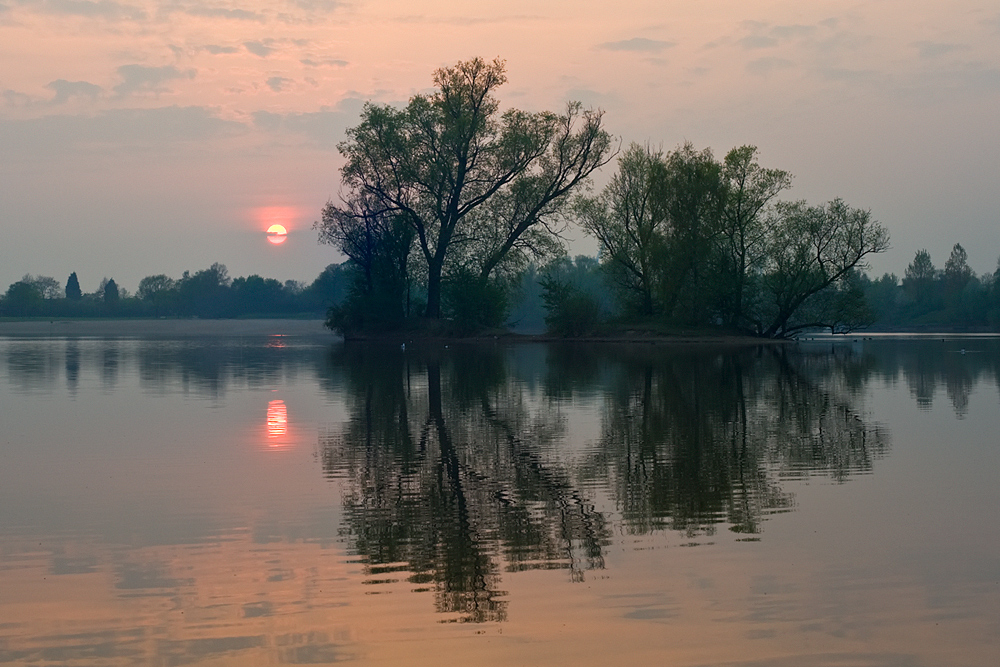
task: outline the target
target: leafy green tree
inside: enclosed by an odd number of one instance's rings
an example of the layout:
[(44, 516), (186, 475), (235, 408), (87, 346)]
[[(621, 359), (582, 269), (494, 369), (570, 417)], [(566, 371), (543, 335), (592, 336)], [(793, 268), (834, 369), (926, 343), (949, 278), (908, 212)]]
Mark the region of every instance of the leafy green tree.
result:
[(895, 274), (885, 273), (880, 278), (873, 280), (862, 274), (862, 286), (865, 292), (866, 300), (870, 303), (875, 315), (875, 325), (900, 325), (902, 317), (901, 310), (905, 297), (901, 290), (899, 277)]
[(747, 322), (746, 313), (756, 292), (755, 278), (759, 273), (766, 258), (767, 241), (766, 210), (776, 196), (791, 185), (792, 176), (784, 170), (762, 168), (757, 162), (757, 150), (755, 146), (745, 145), (731, 150), (724, 159), (722, 175), (726, 191), (720, 247), (721, 259), (717, 276), (727, 322), (733, 326), (744, 326)]
[(643, 316), (652, 316), (662, 310), (657, 295), (657, 286), (662, 274), (660, 263), (666, 236), (667, 216), (651, 202), (653, 166), (664, 164), (663, 152), (633, 143), (619, 156), (618, 170), (602, 193), (595, 197), (582, 197), (577, 200), (575, 208), (581, 226), (590, 235), (597, 239), (604, 264), (614, 284), (624, 298), (630, 311)]
[(495, 91), (506, 82), (505, 65), (500, 59), (489, 62), (477, 58), (435, 71), (433, 94), (416, 94), (404, 109), (367, 103), (360, 124), (348, 130), (348, 139), (338, 147), (347, 162), (340, 172), (348, 192), (339, 204), (328, 206), (319, 227), (322, 235), (334, 239), (339, 234), (328, 225), (345, 225), (350, 218), (384, 217), (404, 223), (415, 235), (426, 278), (426, 316), (438, 319), (442, 314), (442, 280), (448, 262), (466, 246), (479, 246), (477, 262), (480, 274), (486, 279), (530, 232), (550, 223), (562, 209), (568, 195), (607, 161), (612, 139), (602, 127), (602, 112), (583, 110), (579, 104), (570, 104), (565, 114), (532, 113), (511, 109), (501, 113)]
[(445, 314), (457, 324), (462, 333), (471, 333), (483, 328), (498, 328), (504, 324), (510, 307), (509, 295), (511, 291), (498, 281), (483, 277), (467, 269), (460, 268), (451, 272), (443, 286)]
[[(824, 327), (835, 329), (842, 326), (845, 320), (856, 318), (856, 290), (844, 282), (851, 279), (853, 270), (867, 268), (864, 259), (870, 254), (883, 252), (888, 246), (889, 237), (886, 229), (872, 218), (869, 211), (852, 208), (838, 198), (823, 206), (810, 206), (803, 201), (778, 203), (769, 222), (767, 258), (762, 277), (763, 297), (761, 307), (751, 318), (760, 333), (768, 337), (787, 337), (802, 329)], [(845, 291), (848, 298), (832, 298), (825, 290)]]
[(903, 285), (914, 298), (919, 298), (919, 295), (927, 293), (937, 276), (938, 272), (931, 259), (929, 252), (925, 248), (917, 251), (914, 258), (905, 271)]
[(318, 226), (321, 241), (335, 246), (350, 259), (347, 269), (350, 287), (345, 299), (329, 311), (330, 317), (329, 324), (343, 333), (362, 329), (398, 327), (410, 313), (411, 282), (410, 261), (415, 235), (413, 230), (398, 213), (380, 211), (372, 198), (360, 195), (341, 202), (340, 207), (328, 202)]
[(699, 323), (708, 317), (710, 301), (706, 296), (715, 288), (715, 270), (710, 263), (712, 247), (721, 231), (722, 214), (726, 201), (721, 165), (714, 159), (711, 149), (697, 151), (689, 141), (668, 154), (664, 162), (652, 164), (652, 199), (655, 217), (664, 217), (669, 221), (661, 263), (664, 274), (660, 287), (664, 313), (685, 321)]
[(599, 281), (599, 266), (593, 258), (577, 256), (575, 262), (565, 258), (552, 262), (543, 269), (539, 281), (542, 291), (541, 297), (546, 311), (545, 322), (548, 330), (559, 335), (573, 337), (594, 333), (606, 318), (606, 308), (602, 307), (600, 295), (604, 290)]
[(68, 300), (74, 301), (78, 301), (82, 299), (82, 292), (76, 272), (72, 272), (68, 278), (65, 289), (65, 295)]
[(940, 273), (933, 264), (929, 253), (925, 248), (916, 252), (913, 260), (906, 269), (902, 283), (903, 290), (912, 303), (909, 309), (912, 317), (919, 317), (943, 307), (939, 286), (939, 277)]
[(956, 243), (953, 248), (949, 257), (945, 264), (943, 274), (943, 278), (945, 286), (949, 294), (956, 294), (962, 291), (969, 282), (974, 276), (972, 271), (967, 262), (968, 257), (966, 251), (960, 244)]

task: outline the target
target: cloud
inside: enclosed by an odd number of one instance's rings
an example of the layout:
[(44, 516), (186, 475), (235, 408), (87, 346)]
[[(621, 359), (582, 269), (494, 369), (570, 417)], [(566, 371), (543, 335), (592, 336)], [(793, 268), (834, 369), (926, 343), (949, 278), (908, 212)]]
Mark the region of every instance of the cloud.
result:
[(272, 133), (288, 133), (302, 135), (319, 147), (332, 149), (345, 138), (345, 132), (347, 128), (357, 123), (365, 101), (360, 98), (345, 98), (334, 108), (315, 112), (280, 114), (264, 111), (259, 111), (252, 114), (254, 124), (258, 129)]
[(745, 69), (752, 74), (763, 75), (767, 75), (778, 70), (790, 68), (794, 66), (792, 62), (786, 59), (774, 57), (764, 57), (748, 62)]
[(566, 99), (580, 102), (584, 107), (593, 108), (607, 108), (615, 105), (620, 101), (618, 97), (612, 94), (602, 93), (598, 91), (586, 88), (576, 87), (566, 91), (565, 95)]
[(747, 49), (757, 49), (774, 47), (778, 45), (778, 41), (776, 38), (765, 35), (749, 35), (739, 40), (738, 43)]
[(22, 107), (24, 108), (32, 106), (34, 102), (30, 96), (11, 89), (7, 89), (0, 92), (0, 98), (2, 98), (7, 106), (12, 107)]
[(98, 146), (127, 147), (184, 142), (198, 142), (245, 132), (248, 128), (243, 124), (218, 118), (212, 110), (204, 107), (181, 107), (172, 106), (150, 109), (127, 109), (109, 110), (93, 116), (75, 115), (52, 115), (32, 119), (0, 120), (0, 145), (25, 159), (65, 154), (68, 149)]
[(183, 10), (187, 14), (193, 16), (247, 21), (262, 22), (266, 22), (266, 16), (260, 13), (242, 9), (214, 8), (195, 6)]
[(405, 15), (394, 17), (393, 21), (399, 23), (439, 25), (473, 26), (480, 25), (489, 25), (506, 23), (531, 22), (542, 20), (543, 17), (531, 15), (485, 16), (452, 16)]
[(784, 42), (799, 38), (805, 38), (814, 34), (818, 28), (814, 26), (800, 24), (780, 25), (773, 25), (756, 21), (745, 21), (742, 25), (750, 34), (740, 39), (737, 43), (749, 50), (775, 47)]
[(869, 85), (881, 85), (884, 89), (888, 88), (888, 83), (885, 78), (885, 76), (874, 70), (868, 69), (855, 69), (831, 67), (817, 69), (816, 72), (826, 80), (858, 85), (858, 84)]
[(96, 98), (103, 90), (100, 86), (84, 81), (76, 81), (72, 82), (63, 79), (59, 79), (51, 82), (45, 87), (54, 91), (55, 95), (51, 101), (52, 104), (61, 104), (73, 97), (88, 97), (92, 99)]
[(319, 60), (311, 59), (304, 59), (300, 60), (300, 63), (309, 67), (320, 67), (324, 66), (337, 67), (346, 67), (349, 63), (348, 61), (330, 58), (332, 59), (323, 59)]
[(293, 83), (293, 80), (285, 77), (275, 76), (270, 78), (266, 81), (266, 85), (274, 92), (282, 92), (288, 84)]
[(330, 12), (342, 7), (344, 3), (334, 0), (294, 0), (292, 4), (302, 9), (309, 11)]
[(775, 26), (770, 30), (770, 34), (775, 37), (783, 40), (808, 36), (814, 33), (816, 29), (815, 26), (811, 26), (799, 24), (783, 25)]
[(193, 79), (195, 75), (195, 70), (179, 70), (172, 65), (157, 67), (152, 67), (135, 64), (120, 66), (117, 71), (122, 80), (120, 84), (114, 87), (114, 91), (121, 96), (137, 93), (148, 92), (162, 92), (168, 89), (161, 87), (164, 82), (179, 79)]
[(202, 47), (202, 49), (214, 55), (225, 54), (231, 54), (236, 53), (240, 50), (236, 47), (213, 45), (207, 45)]
[(659, 52), (667, 48), (674, 46), (674, 42), (636, 37), (630, 39), (612, 42), (601, 43), (598, 47), (605, 50), (635, 52)]
[(955, 51), (964, 50), (969, 48), (963, 45), (924, 41), (912, 44), (917, 48), (919, 56), (926, 59), (932, 59)]
[(252, 41), (250, 42), (245, 42), (244, 46), (249, 52), (262, 58), (265, 58), (275, 50), (271, 47), (266, 45), (262, 42), (258, 41)]
[(133, 5), (122, 4), (111, 0), (36, 0), (24, 3), (37, 10), (45, 13), (93, 18), (102, 18), (108, 20), (141, 20), (146, 18), (147, 14), (143, 8)]

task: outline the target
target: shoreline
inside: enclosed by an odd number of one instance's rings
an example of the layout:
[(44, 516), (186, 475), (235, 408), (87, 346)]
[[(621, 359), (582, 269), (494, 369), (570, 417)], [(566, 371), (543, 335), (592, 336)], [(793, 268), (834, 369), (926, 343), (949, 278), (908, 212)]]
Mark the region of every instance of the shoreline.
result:
[(220, 337), (269, 336), (318, 337), (341, 340), (340, 336), (325, 328), (323, 319), (88, 319), (79, 319), (56, 318), (49, 320), (30, 320), (0, 321), (0, 336), (50, 337), (112, 337), (119, 338), (142, 337), (185, 337), (216, 336)]
[(88, 319), (54, 318), (55, 319), (0, 320), (0, 337), (96, 337), (119, 338), (154, 337), (165, 338), (207, 337), (256, 337), (279, 336), (318, 338), (332, 342), (431, 345), (436, 344), (531, 343), (587, 344), (667, 345), (733, 347), (785, 345), (790, 341), (733, 335), (688, 333), (662, 334), (635, 331), (573, 338), (568, 338), (546, 334), (523, 334), (507, 331), (464, 337), (441, 335), (429, 335), (425, 332), (404, 331), (365, 336), (353, 336), (347, 339), (325, 328), (323, 319)]

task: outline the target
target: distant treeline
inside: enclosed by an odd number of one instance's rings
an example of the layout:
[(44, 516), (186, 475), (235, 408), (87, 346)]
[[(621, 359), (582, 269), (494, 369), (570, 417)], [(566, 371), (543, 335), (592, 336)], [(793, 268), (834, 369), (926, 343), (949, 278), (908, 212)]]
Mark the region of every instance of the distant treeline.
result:
[(1000, 259), (996, 272), (976, 275), (968, 265), (966, 249), (956, 243), (942, 269), (936, 268), (929, 253), (924, 249), (917, 251), (901, 280), (897, 275), (888, 273), (874, 280), (862, 275), (860, 283), (873, 311), (873, 328), (890, 330), (911, 329), (1000, 330)]
[(119, 286), (114, 279), (103, 279), (95, 292), (83, 294), (76, 272), (71, 273), (64, 285), (52, 277), (27, 275), (10, 285), (0, 300), (0, 315), (8, 317), (196, 317), (207, 318), (266, 317), (304, 315), (320, 316), (343, 299), (347, 284), (342, 265), (331, 264), (310, 284), (266, 278), (256, 275), (231, 279), (225, 265), (217, 263), (208, 268), (192, 273), (185, 271), (179, 280), (162, 274), (143, 277), (134, 295)]
[[(161, 274), (142, 278), (134, 295), (106, 277), (94, 292), (82, 293), (75, 271), (64, 284), (51, 277), (26, 275), (0, 295), (0, 317), (190, 317), (215, 318), (295, 316), (325, 316), (342, 311), (359, 267), (349, 260), (341, 264), (331, 264), (310, 284), (252, 276), (231, 279), (222, 263), (175, 279)], [(849, 280), (864, 298), (864, 326), (879, 330), (1000, 330), (1000, 260), (996, 272), (976, 275), (968, 265), (967, 252), (957, 243), (942, 270), (935, 267), (927, 250), (919, 250), (901, 278), (891, 272), (874, 279), (862, 271), (852, 271)], [(507, 327), (532, 332), (547, 330), (569, 336), (582, 335), (609, 325), (636, 323), (617, 293), (613, 275), (598, 258), (580, 255), (574, 259), (559, 257), (542, 266), (530, 263), (504, 295)], [(419, 304), (425, 296), (420, 289), (414, 289), (410, 299)]]
[[(886, 273), (876, 279), (855, 268), (847, 275), (847, 282), (857, 298), (854, 325), (838, 330), (867, 329), (878, 331), (1000, 331), (1000, 259), (996, 271), (977, 275), (968, 267), (967, 254), (961, 244), (956, 244), (942, 269), (936, 269), (927, 250), (919, 250), (901, 278), (893, 273)], [(541, 267), (529, 266), (518, 288), (519, 298), (511, 313), (511, 323), (532, 330), (547, 328), (570, 336), (599, 329), (603, 325), (628, 325), (640, 322), (616, 294), (613, 276), (608, 273), (607, 266), (594, 257), (578, 256), (574, 259), (562, 258)]]

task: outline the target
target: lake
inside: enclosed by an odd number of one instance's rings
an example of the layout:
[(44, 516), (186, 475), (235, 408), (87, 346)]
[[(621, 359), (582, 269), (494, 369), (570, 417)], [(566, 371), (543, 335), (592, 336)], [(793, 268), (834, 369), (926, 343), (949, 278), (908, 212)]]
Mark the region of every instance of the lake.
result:
[(790, 345), (746, 349), (666, 344), (347, 344), (316, 335), (78, 337), (0, 336), (0, 664), (79, 665), (471, 664), (502, 665), (978, 666), (1000, 665), (1000, 338), (987, 336), (821, 338)]

